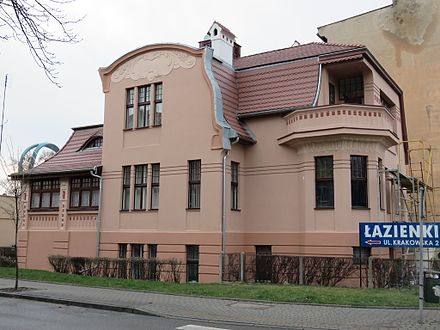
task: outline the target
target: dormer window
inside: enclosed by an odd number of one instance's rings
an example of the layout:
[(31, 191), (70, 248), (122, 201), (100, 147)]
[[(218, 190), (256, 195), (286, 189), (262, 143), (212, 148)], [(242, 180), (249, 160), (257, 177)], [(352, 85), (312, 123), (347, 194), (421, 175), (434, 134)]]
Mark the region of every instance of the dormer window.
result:
[(99, 137), (96, 137), (88, 141), (82, 149), (83, 150), (93, 149), (97, 148), (101, 148), (102, 146), (103, 139), (100, 135)]
[(214, 36), (217, 36), (218, 32), (219, 31), (215, 28), (213, 32)]

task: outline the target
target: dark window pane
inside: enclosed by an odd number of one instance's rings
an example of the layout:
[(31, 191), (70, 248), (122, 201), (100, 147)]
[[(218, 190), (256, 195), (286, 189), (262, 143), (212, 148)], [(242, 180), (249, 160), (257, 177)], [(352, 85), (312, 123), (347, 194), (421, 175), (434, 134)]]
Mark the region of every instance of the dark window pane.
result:
[(200, 193), (201, 171), (201, 160), (194, 160), (189, 162), (189, 177), (188, 208), (200, 208)]
[(148, 257), (149, 259), (156, 258), (157, 258), (157, 244), (149, 244), (148, 247), (148, 252), (149, 256)]
[(334, 190), (333, 167), (333, 156), (324, 156), (322, 157), (315, 157), (315, 189), (316, 207), (321, 208), (334, 207)]
[(362, 104), (363, 102), (364, 91), (363, 80), (363, 76), (358, 76), (356, 77), (347, 78), (339, 80), (339, 96), (340, 100), (343, 100), (348, 103), (355, 103)]
[(118, 257), (121, 258), (126, 258), (127, 256), (127, 244), (119, 244), (119, 248)]
[(367, 173), (367, 156), (351, 156), (351, 191), (352, 207), (368, 207), (368, 196)]

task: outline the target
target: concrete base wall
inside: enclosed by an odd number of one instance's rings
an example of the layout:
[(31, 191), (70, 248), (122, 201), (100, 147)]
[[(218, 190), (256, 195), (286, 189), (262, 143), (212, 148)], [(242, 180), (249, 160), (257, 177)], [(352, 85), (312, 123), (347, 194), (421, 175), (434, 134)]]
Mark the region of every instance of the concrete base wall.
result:
[[(219, 256), (221, 248), (221, 233), (175, 233), (103, 232), (101, 235), (100, 256), (114, 258), (118, 256), (119, 244), (128, 244), (128, 255), (130, 251), (130, 244), (144, 244), (144, 258), (148, 256), (148, 244), (157, 244), (157, 257), (161, 259), (175, 258), (186, 263), (186, 245), (199, 245), (199, 281), (204, 282), (219, 282)], [(228, 233), (226, 237), (227, 244), (226, 253), (236, 253), (240, 252), (255, 253), (255, 245), (271, 245), (273, 255), (299, 255), (351, 257), (353, 252), (352, 248), (359, 245), (357, 233), (253, 233), (249, 234), (237, 233)], [(96, 233), (89, 231), (29, 231), (19, 231), (19, 259), (20, 267), (34, 269), (52, 270), (47, 257), (53, 255), (60, 255), (94, 257), (96, 253)], [(375, 249), (372, 254), (388, 256), (388, 249)], [(185, 280), (185, 273), (181, 278)]]

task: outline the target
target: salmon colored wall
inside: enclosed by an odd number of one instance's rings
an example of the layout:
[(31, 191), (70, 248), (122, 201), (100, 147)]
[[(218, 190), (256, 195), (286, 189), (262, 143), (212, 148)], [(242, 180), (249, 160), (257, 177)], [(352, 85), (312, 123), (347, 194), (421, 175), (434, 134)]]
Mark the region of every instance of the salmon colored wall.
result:
[[(403, 90), (405, 99), (405, 109), (409, 140), (424, 140), (426, 144), (435, 147), (440, 145), (440, 93), (438, 87), (440, 83), (440, 62), (438, 54), (440, 53), (440, 6), (437, 0), (398, 0), (396, 5), (383, 8), (323, 26), (318, 29), (320, 35), (326, 37), (330, 43), (350, 43), (366, 45), (373, 54)], [(440, 186), (440, 154), (437, 150), (433, 154), (434, 183), (436, 187)], [(437, 215), (440, 208), (438, 204), (440, 195), (437, 193), (434, 199)], [(420, 160), (420, 155), (413, 153), (415, 163)], [(410, 147), (420, 147), (418, 144)]]
[[(100, 257), (117, 257), (119, 244), (133, 244), (158, 244), (158, 258), (176, 258), (186, 263), (186, 245), (200, 245), (200, 280), (207, 282), (218, 281), (221, 240), (222, 161), (221, 128), (216, 124), (213, 89), (205, 71), (205, 51), (174, 45), (159, 45), (141, 48), (123, 56), (107, 68), (100, 69), (105, 95), (102, 216)], [(226, 252), (255, 252), (255, 245), (271, 245), (273, 254), (331, 255), (352, 256), (352, 246), (358, 246), (358, 221), (377, 221), (379, 217), (387, 218), (385, 211), (378, 210), (377, 195), (377, 158), (383, 158), (386, 166), (395, 166), (396, 155), (386, 149), (397, 141), (392, 132), (384, 129), (378, 133), (372, 133), (372, 119), (365, 115), (351, 119), (355, 126), (345, 129), (343, 133), (333, 132), (342, 119), (336, 115), (317, 120), (318, 130), (311, 121), (301, 125), (289, 124), (289, 116), (279, 115), (264, 116), (245, 120), (247, 126), (256, 135), (256, 144), (233, 144), (227, 160), (226, 197)], [(22, 263), (27, 268), (48, 268), (47, 256), (51, 254), (94, 256), (96, 240), (96, 214), (84, 214), (66, 209), (68, 193), (58, 212), (46, 213), (31, 212), (26, 214), (19, 247)], [(161, 163), (159, 210), (133, 211), (121, 211), (122, 187), (122, 166)], [(163, 114), (161, 127), (124, 130), (124, 121), (126, 88), (158, 83), (163, 83)], [(315, 179), (314, 156), (334, 155), (335, 209), (315, 209)], [(368, 181), (369, 209), (355, 210), (351, 209), (350, 174), (350, 155), (368, 155)], [(188, 160), (202, 159), (201, 192), (201, 210), (187, 210)], [(239, 210), (230, 210), (230, 161), (239, 162)], [(372, 89), (370, 99), (374, 100), (374, 92), (384, 84), (367, 64), (363, 63), (366, 79)], [(88, 221), (88, 228), (82, 228), (70, 216), (74, 214)], [(149, 167), (147, 190), (147, 206), (150, 206), (151, 167)], [(361, 111), (383, 113), (384, 108), (372, 106)], [(133, 205), (134, 171), (132, 167), (131, 188), (131, 206)], [(68, 191), (68, 179), (61, 182), (61, 189)], [(321, 106), (312, 111), (322, 111)], [(150, 69), (143, 71), (143, 64)], [(323, 88), (320, 100), (326, 92)]]

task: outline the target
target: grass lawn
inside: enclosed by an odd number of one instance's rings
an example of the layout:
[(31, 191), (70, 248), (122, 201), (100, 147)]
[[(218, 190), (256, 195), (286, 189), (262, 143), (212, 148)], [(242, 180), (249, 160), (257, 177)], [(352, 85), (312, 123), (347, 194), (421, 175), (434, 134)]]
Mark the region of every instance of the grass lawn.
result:
[[(418, 307), (418, 297), (416, 289), (369, 289), (311, 286), (265, 284), (221, 283), (211, 284), (189, 283), (180, 284), (151, 281), (92, 277), (66, 274), (37, 270), (22, 269), (19, 273), (20, 280), (36, 280), (57, 283), (64, 283), (88, 286), (118, 288), (190, 295), (233, 298), (240, 299), (250, 299), (283, 302), (314, 303), (321, 304), (335, 304), (359, 306)], [(0, 267), (0, 277), (13, 279), (15, 272), (14, 268)], [(436, 304), (426, 304), (431, 307), (440, 307)]]

